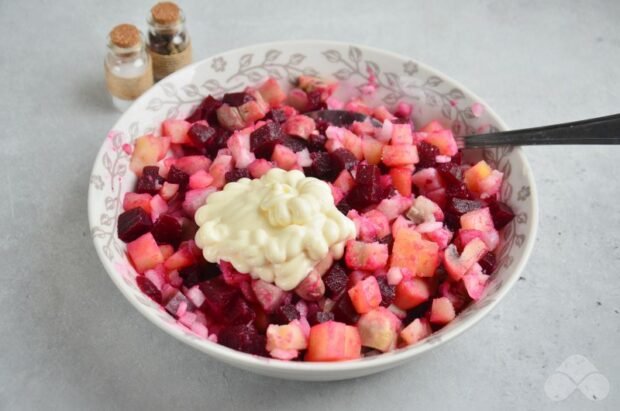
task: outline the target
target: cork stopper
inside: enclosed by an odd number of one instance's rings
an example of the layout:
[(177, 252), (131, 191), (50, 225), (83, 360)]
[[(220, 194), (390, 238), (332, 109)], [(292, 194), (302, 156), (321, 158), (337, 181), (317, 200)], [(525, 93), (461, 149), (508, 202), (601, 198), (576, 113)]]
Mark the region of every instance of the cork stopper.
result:
[(128, 48), (136, 46), (140, 41), (141, 39), (139, 30), (133, 25), (129, 24), (120, 24), (113, 28), (109, 35), (110, 37), (110, 41), (116, 46), (122, 48)]
[(157, 23), (163, 25), (175, 23), (180, 19), (180, 9), (175, 3), (171, 2), (160, 2), (155, 5), (151, 10), (152, 19)]

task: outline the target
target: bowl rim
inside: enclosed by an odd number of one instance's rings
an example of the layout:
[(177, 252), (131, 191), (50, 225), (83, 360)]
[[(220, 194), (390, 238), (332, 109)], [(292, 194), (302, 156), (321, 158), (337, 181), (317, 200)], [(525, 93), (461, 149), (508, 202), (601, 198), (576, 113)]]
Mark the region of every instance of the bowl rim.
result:
[[(476, 310), (459, 325), (443, 334), (441, 340), (434, 344), (418, 344), (375, 356), (340, 362), (293, 362), (255, 356), (232, 349), (206, 339), (200, 340), (187, 337), (178, 324), (165, 322), (150, 308), (138, 302), (126, 287), (117, 271), (103, 253), (102, 246), (98, 245), (91, 236), (99, 259), (113, 282), (125, 297), (141, 314), (166, 333), (200, 351), (213, 356), (220, 360), (249, 369), (279, 372), (316, 374), (337, 372), (342, 373), (368, 369), (388, 368), (439, 346), (452, 340), (471, 328), (491, 312), (513, 287), (528, 261), (535, 243), (538, 226), (539, 212), (537, 190), (532, 170), (521, 147), (514, 147), (514, 152), (523, 164), (523, 170), (530, 187), (530, 194), (532, 198), (531, 220), (523, 248), (523, 256), (512, 269), (512, 273), (497, 291), (495, 300)], [(438, 70), (413, 58), (394, 52), (371, 46), (349, 42), (305, 39), (297, 40), (258, 43), (227, 50), (199, 60), (170, 75), (165, 79), (170, 81), (210, 59), (238, 53), (255, 48), (276, 47), (300, 47), (309, 46), (356, 47), (403, 61), (412, 61), (425, 70), (436, 75), (457, 87), (477, 101), (483, 104), (487, 113), (499, 126), (500, 130), (509, 130), (508, 126), (485, 101), (458, 81)], [(90, 230), (96, 223), (96, 217), (94, 213), (94, 203), (95, 191), (90, 183), (88, 195), (88, 215)], [(118, 118), (113, 129), (118, 125), (133, 107), (151, 95), (158, 88), (157, 83), (141, 96)], [(91, 172), (91, 177), (97, 168), (98, 160), (106, 150), (103, 143), (97, 153)]]

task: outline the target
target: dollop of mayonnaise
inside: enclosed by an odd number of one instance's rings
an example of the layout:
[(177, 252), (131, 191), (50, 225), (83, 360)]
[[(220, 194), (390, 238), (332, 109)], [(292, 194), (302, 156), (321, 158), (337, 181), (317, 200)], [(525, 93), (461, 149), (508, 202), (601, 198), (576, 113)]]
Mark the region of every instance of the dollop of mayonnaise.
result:
[(199, 208), (195, 215), (196, 222), (200, 227), (195, 236), (196, 245), (202, 249), (205, 259), (210, 262), (229, 261), (238, 272), (250, 274), (252, 278), (274, 283), (283, 290), (292, 290), (310, 273), (313, 267), (330, 253), (337, 259), (342, 257), (346, 241), (355, 238), (356, 232), (354, 223), (340, 212), (335, 206), (329, 185), (319, 179), (307, 177), (300, 171), (290, 171), (274, 168), (258, 179), (251, 180), (246, 178), (225, 185), (222, 191), (213, 193), (208, 197), (205, 205)]

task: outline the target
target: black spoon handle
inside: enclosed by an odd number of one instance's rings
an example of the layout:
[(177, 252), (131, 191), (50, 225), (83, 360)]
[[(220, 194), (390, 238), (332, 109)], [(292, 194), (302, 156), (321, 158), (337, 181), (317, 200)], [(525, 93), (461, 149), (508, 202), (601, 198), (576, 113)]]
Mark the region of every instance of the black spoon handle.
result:
[(502, 146), (533, 145), (605, 145), (620, 144), (620, 114), (567, 123), (524, 129), (485, 134), (462, 137), (463, 147), (468, 148)]

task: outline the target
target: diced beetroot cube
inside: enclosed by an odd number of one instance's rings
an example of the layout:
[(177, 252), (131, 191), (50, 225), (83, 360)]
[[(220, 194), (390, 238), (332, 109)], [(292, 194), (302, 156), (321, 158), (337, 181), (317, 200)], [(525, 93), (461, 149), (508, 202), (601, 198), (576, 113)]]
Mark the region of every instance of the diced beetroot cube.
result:
[(380, 183), (380, 171), (378, 167), (373, 165), (359, 164), (356, 173), (356, 185), (347, 197), (347, 202), (354, 208), (359, 210), (379, 202), (384, 198), (385, 192)]
[(232, 302), (236, 301), (239, 295), (239, 291), (234, 287), (227, 285), (221, 276), (203, 282), (199, 284), (201, 290), (205, 296), (205, 307), (207, 307), (210, 313), (216, 317), (221, 317), (225, 316), (229, 307)]
[(136, 193), (143, 193), (156, 194), (161, 188), (163, 182), (163, 178), (159, 174), (159, 166), (147, 166), (143, 168), (142, 173), (138, 178), (136, 185)]
[(342, 170), (347, 170), (351, 171), (356, 167), (359, 161), (353, 153), (345, 148), (340, 148), (333, 151), (330, 155), (331, 159), (335, 169), (339, 172)]
[(132, 192), (126, 192), (123, 201), (123, 209), (126, 211), (139, 207), (143, 209), (149, 216), (151, 211), (150, 205), (150, 201), (152, 197), (150, 194), (146, 193), (141, 194)]
[(250, 101), (254, 101), (254, 98), (248, 94), (244, 92), (236, 92), (230, 93), (225, 94), (222, 98), (222, 102), (231, 106), (236, 107), (240, 106), (245, 103)]
[(210, 159), (214, 159), (217, 155), (220, 150), (227, 147), (227, 140), (231, 137), (232, 133), (226, 129), (217, 127), (215, 130), (215, 135), (208, 139), (205, 146), (206, 150), (206, 154)]
[(334, 306), (331, 311), (334, 315), (335, 320), (349, 324), (356, 324), (359, 318), (359, 315), (355, 309), (348, 294), (349, 293), (343, 293), (342, 297), (338, 300)]
[(350, 360), (360, 358), (361, 354), (361, 339), (357, 328), (345, 324), (332, 321), (328, 321), (320, 324), (314, 325), (311, 329), (308, 341), (308, 347), (305, 359), (307, 361), (337, 361)]
[(171, 138), (171, 143), (178, 144), (187, 144), (191, 142), (188, 136), (188, 132), (192, 124), (184, 120), (172, 119), (166, 119), (162, 124), (162, 135), (166, 136)]
[(244, 324), (240, 325), (235, 325), (223, 328), (218, 334), (218, 343), (238, 351), (256, 355), (266, 356), (266, 340), (265, 336), (261, 335), (252, 324)]
[(494, 224), (495, 227), (498, 231), (507, 225), (514, 219), (515, 215), (511, 208), (506, 204), (499, 201), (490, 203), (490, 209)]
[(241, 179), (242, 178), (251, 178), (251, 176), (249, 170), (245, 168), (236, 168), (227, 172), (225, 175), (225, 181), (226, 183), (235, 182)]
[(354, 307), (359, 314), (364, 314), (379, 306), (382, 300), (379, 285), (376, 278), (372, 275), (367, 277), (348, 290), (348, 293)]
[(136, 276), (136, 282), (141, 291), (158, 304), (162, 304), (162, 293), (150, 280), (143, 276)]
[(247, 324), (253, 321), (256, 317), (256, 312), (252, 308), (243, 298), (239, 297), (238, 299), (231, 304), (229, 309), (226, 314), (226, 322), (234, 325)]
[(205, 120), (210, 123), (217, 122), (216, 111), (222, 104), (222, 102), (209, 95), (207, 96), (195, 110), (186, 120), (190, 122), (195, 122), (201, 120)]
[(172, 165), (169, 170), (166, 180), (170, 183), (175, 184), (179, 184), (180, 187), (186, 187), (189, 182), (189, 175), (174, 165)]
[(127, 252), (136, 269), (140, 273), (142, 273), (149, 269), (151, 269), (164, 262), (161, 252), (156, 242), (151, 233), (147, 233), (127, 244)]
[(391, 233), (386, 236), (378, 240), (381, 244), (386, 244), (388, 247), (389, 252), (392, 253), (394, 238), (392, 234)]
[(161, 244), (177, 244), (181, 240), (182, 232), (182, 226), (177, 218), (169, 215), (163, 214), (155, 222), (151, 231), (156, 241)]
[(321, 134), (313, 134), (309, 136), (308, 141), (308, 148), (310, 152), (325, 151), (325, 143), (327, 142), (327, 138), (325, 135)]
[(309, 323), (311, 326), (329, 321), (333, 321), (335, 318), (334, 314), (332, 312), (316, 311), (311, 311), (313, 312), (309, 312), (307, 319)]
[(193, 217), (195, 213), (199, 208), (205, 204), (207, 199), (209, 195), (217, 190), (215, 187), (211, 186), (203, 189), (191, 190), (186, 192), (182, 207), (184, 212), (190, 217), (194, 218)]
[(261, 158), (270, 159), (274, 148), (276, 144), (280, 143), (283, 134), (279, 124), (274, 122), (270, 122), (254, 130), (250, 135), (250, 150), (255, 154), (257, 158)]
[(342, 294), (346, 287), (348, 282), (348, 276), (346, 270), (339, 262), (335, 262), (323, 277), (323, 281), (325, 285), (329, 297), (336, 298)]
[(307, 95), (307, 99), (308, 103), (306, 109), (308, 111), (318, 110), (326, 108), (326, 105), (323, 99), (323, 92), (320, 90), (313, 90), (306, 93)]
[(209, 140), (215, 137), (217, 133), (215, 128), (202, 123), (194, 123), (189, 129), (187, 133), (189, 141), (195, 146), (199, 148), (207, 148)]
[(273, 151), (272, 158), (274, 162), (278, 167), (288, 171), (293, 169), (297, 164), (297, 157), (293, 151), (287, 147), (280, 144), (276, 144)]
[(444, 297), (439, 298), (435, 298), (432, 303), (430, 322), (434, 324), (439, 324), (441, 325), (446, 324), (453, 320), (456, 316), (454, 307), (448, 298)]
[(311, 174), (315, 177), (325, 181), (332, 181), (336, 177), (339, 170), (335, 168), (331, 157), (328, 153), (322, 152), (318, 152), (314, 157), (313, 162), (311, 168)]
[(379, 288), (381, 296), (381, 306), (386, 307), (390, 306), (393, 302), (395, 298), (395, 292), (396, 286), (388, 283), (388, 279), (387, 276), (381, 276), (376, 278)]
[(448, 163), (440, 163), (436, 165), (436, 169), (444, 182), (449, 186), (458, 186), (463, 183), (463, 168), (455, 163), (450, 162)]
[(378, 167), (373, 165), (359, 164), (356, 171), (356, 184), (364, 186), (370, 186), (378, 184), (381, 175), (380, 171)]
[(417, 168), (420, 169), (432, 167), (436, 167), (436, 158), (439, 154), (439, 149), (436, 147), (424, 141), (417, 145), (418, 153), (420, 161), (416, 165)]
[(201, 272), (201, 267), (195, 264), (190, 266), (184, 267), (178, 271), (181, 278), (184, 286), (188, 288), (192, 288), (199, 283), (206, 280)]
[(285, 133), (291, 135), (300, 137), (306, 139), (315, 131), (316, 125), (313, 119), (304, 115), (296, 115), (287, 119), (282, 128)]
[(490, 251), (477, 263), (479, 263), (486, 274), (489, 275), (493, 274), (496, 269), (497, 263), (495, 254), (491, 251)]
[(150, 231), (152, 227), (152, 222), (150, 216), (145, 212), (143, 208), (137, 207), (120, 214), (118, 218), (117, 230), (118, 238), (127, 243), (133, 241), (144, 234)]
[(353, 240), (348, 240), (346, 247), (345, 260), (348, 267), (355, 269), (371, 271), (382, 268), (387, 264), (388, 256), (388, 252), (387, 245), (378, 243), (365, 243)]
[(295, 305), (288, 303), (290, 304), (284, 304), (278, 307), (275, 311), (271, 317), (274, 324), (287, 324), (291, 322), (300, 318), (300, 314), (297, 309)]
[(283, 135), (280, 140), (282, 145), (290, 149), (296, 153), (301, 151), (307, 149), (307, 142), (301, 138), (293, 136)]

